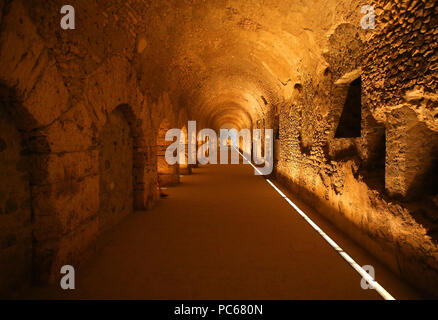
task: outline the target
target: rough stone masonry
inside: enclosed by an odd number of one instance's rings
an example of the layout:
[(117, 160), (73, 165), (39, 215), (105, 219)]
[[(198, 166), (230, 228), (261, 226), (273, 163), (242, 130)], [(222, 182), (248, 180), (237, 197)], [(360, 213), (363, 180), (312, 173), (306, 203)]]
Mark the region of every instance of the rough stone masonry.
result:
[[(59, 0), (0, 0), (0, 275), (0, 292), (7, 295), (25, 283), (43, 283), (56, 280), (62, 264), (82, 264), (93, 251), (99, 235), (117, 224), (134, 210), (148, 210), (157, 198), (157, 178), (168, 184), (178, 184), (180, 167), (163, 164), (164, 132), (171, 128), (182, 128), (190, 120), (196, 120), (200, 128), (275, 129), (274, 178), (317, 209), (338, 227), (387, 264), (393, 271), (433, 296), (438, 296), (438, 51), (438, 6), (436, 0), (337, 0), (201, 1), (75, 0), (76, 21), (74, 30), (61, 30), (59, 9), (65, 4)], [(360, 24), (364, 4), (375, 7), (375, 29), (363, 29)]]

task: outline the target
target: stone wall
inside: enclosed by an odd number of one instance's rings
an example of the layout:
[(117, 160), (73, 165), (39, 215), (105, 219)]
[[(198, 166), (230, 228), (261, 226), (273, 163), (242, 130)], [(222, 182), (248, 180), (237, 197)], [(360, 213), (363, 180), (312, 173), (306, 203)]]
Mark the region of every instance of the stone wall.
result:
[[(112, 209), (106, 187), (112, 185), (105, 165), (109, 160), (125, 178), (114, 181), (114, 189), (123, 187), (124, 192), (118, 193), (121, 207), (116, 208), (120, 217), (135, 209), (142, 210), (149, 208), (156, 198), (156, 175), (155, 132), (152, 114), (159, 114), (151, 109), (162, 107), (141, 94), (139, 90), (135, 71), (127, 58), (128, 54), (116, 50), (106, 52), (97, 63), (90, 64), (88, 59), (79, 58), (84, 45), (82, 39), (61, 41), (49, 37), (55, 33), (40, 29), (52, 21), (46, 14), (46, 21), (37, 28), (33, 25), (40, 15), (34, 13), (53, 3), (33, 5), (19, 1), (7, 2), (3, 10), (0, 43), (0, 80), (6, 91), (14, 91), (14, 102), (2, 107), (2, 122), (5, 114), (9, 114), (9, 126), (15, 123), (21, 134), (15, 129), (2, 126), (2, 134), (9, 133), (7, 141), (14, 141), (14, 153), (11, 147), (7, 154), (16, 158), (15, 169), (10, 168), (8, 177), (2, 175), (1, 184), (8, 189), (6, 181), (16, 181), (13, 190), (2, 193), (12, 199), (1, 203), (2, 210), (7, 207), (9, 214), (2, 215), (1, 228), (16, 226), (15, 230), (2, 234), (2, 255), (0, 260), (2, 276), (12, 281), (1, 286), (16, 291), (32, 277), (35, 284), (59, 280), (61, 266), (67, 264), (77, 267), (91, 254), (102, 226), (99, 215)], [(20, 135), (25, 144), (25, 153), (31, 156), (27, 175), (20, 171)], [(112, 118), (113, 110), (121, 105), (125, 120)], [(111, 149), (112, 137), (118, 142), (125, 142), (122, 152), (117, 148)], [(57, 11), (48, 10), (53, 14), (53, 22), (59, 23)], [(112, 133), (105, 125), (117, 121)], [(9, 161), (1, 161), (1, 165), (13, 166)], [(116, 224), (118, 219), (111, 219), (108, 225)], [(102, 134), (109, 136), (102, 145)], [(28, 15), (30, 9), (34, 9), (32, 19)], [(128, 126), (132, 141), (128, 143)], [(65, 51), (71, 52), (74, 57), (66, 56)]]
[[(330, 36), (324, 56), (328, 65), (323, 73), (310, 72), (302, 75), (302, 90), (294, 95), (294, 99), (281, 106), (280, 119), (280, 159), (277, 172), (277, 179), (291, 189), (297, 197), (310, 203), (327, 218), (364, 247), (380, 258), (398, 274), (433, 296), (438, 296), (438, 257), (437, 234), (438, 210), (436, 125), (438, 108), (436, 104), (437, 76), (435, 65), (438, 58), (437, 45), (437, 6), (435, 1), (376, 1), (376, 29), (371, 31), (361, 30), (359, 24), (340, 24)], [(361, 119), (360, 137), (336, 137), (336, 131), (341, 122), (349, 86), (358, 77), (362, 78)]]

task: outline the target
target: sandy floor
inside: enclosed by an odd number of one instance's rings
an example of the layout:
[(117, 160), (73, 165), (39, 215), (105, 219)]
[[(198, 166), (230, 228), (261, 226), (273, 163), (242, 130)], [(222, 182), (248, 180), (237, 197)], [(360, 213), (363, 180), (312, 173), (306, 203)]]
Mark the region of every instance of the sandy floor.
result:
[[(253, 169), (248, 165), (211, 165), (194, 169), (194, 175), (181, 177), (182, 182), (179, 186), (165, 190), (169, 195), (169, 199), (161, 200), (153, 210), (133, 214), (115, 229), (101, 237), (100, 250), (85, 264), (76, 270), (76, 291), (61, 292), (58, 284), (51, 288), (39, 288), (32, 292), (32, 297), (56, 298), (163, 299), (381, 299), (374, 290), (363, 290), (360, 285), (361, 278), (280, 196), (262, 177), (253, 175)], [(369, 255), (305, 207), (303, 209), (361, 265), (370, 264), (376, 268), (376, 279), (396, 298), (418, 298), (417, 294)]]

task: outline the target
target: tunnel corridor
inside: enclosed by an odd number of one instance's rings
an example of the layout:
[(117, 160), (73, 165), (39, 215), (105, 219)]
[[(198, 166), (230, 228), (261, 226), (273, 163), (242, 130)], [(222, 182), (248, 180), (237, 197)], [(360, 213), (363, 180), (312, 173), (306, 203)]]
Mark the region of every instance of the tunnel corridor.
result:
[[(384, 299), (379, 289), (364, 288), (364, 266), (371, 267), (377, 282), (397, 299), (438, 298), (438, 0), (123, 0), (76, 0), (66, 10), (62, 0), (0, 0), (0, 298), (134, 299)], [(262, 177), (250, 164), (217, 164), (216, 141), (223, 129), (239, 132), (236, 145), (258, 168), (272, 166)], [(74, 268), (77, 282), (74, 291), (59, 287), (65, 265)], [(247, 132), (250, 136), (248, 145), (244, 144)]]

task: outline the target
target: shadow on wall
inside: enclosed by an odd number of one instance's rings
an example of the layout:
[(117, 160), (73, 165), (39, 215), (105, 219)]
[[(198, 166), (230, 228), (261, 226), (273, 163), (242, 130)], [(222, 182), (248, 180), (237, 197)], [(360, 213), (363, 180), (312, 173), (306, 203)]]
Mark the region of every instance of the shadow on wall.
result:
[(348, 90), (347, 97), (345, 103), (337, 129), (335, 134), (335, 138), (352, 138), (361, 136), (361, 122), (362, 104), (361, 99), (362, 95), (361, 88), (361, 78), (359, 77), (350, 84)]
[[(420, 168), (413, 179), (406, 193), (406, 200), (411, 201), (416, 201), (431, 197), (438, 197), (438, 134), (430, 130), (423, 124), (421, 124), (424, 130), (428, 131), (430, 138), (428, 145), (421, 148), (422, 150), (417, 153), (416, 157), (421, 160), (421, 164)], [(437, 203), (436, 204), (438, 207), (438, 199), (436, 199)]]
[(419, 123), (405, 134), (411, 137), (409, 144), (411, 151), (407, 153), (405, 161), (407, 167), (399, 173), (407, 183), (406, 191), (402, 194), (398, 193), (393, 196), (403, 203), (412, 212), (412, 216), (415, 220), (426, 228), (433, 240), (438, 241), (438, 133), (432, 131), (423, 123)]
[(61, 232), (61, 227), (59, 219), (54, 209), (50, 204), (50, 200), (55, 194), (48, 180), (48, 157), (50, 150), (46, 138), (35, 129), (37, 123), (22, 105), (13, 90), (0, 85), (0, 275), (0, 296), (16, 292), (22, 287), (31, 283), (43, 283), (48, 281), (57, 254)]
[(362, 82), (360, 76), (346, 86), (344, 84), (337, 87), (336, 91), (340, 93), (346, 90), (346, 97), (341, 110), (339, 120), (334, 119), (338, 121), (333, 139), (322, 148), (327, 159), (339, 162), (353, 160), (358, 164), (359, 168), (355, 174), (355, 178), (361, 179), (372, 189), (384, 193), (385, 191), (385, 171), (386, 149), (386, 134), (385, 127), (377, 122), (372, 115), (367, 105), (362, 103)]

